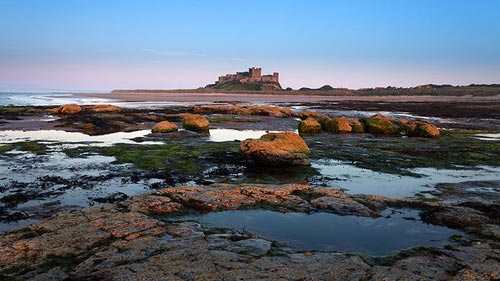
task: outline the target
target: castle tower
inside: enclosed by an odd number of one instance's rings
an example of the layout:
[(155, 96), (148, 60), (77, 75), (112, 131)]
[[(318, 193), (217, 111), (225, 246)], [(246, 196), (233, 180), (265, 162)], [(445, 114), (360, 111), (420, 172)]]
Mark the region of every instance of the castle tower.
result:
[(273, 75), (273, 82), (279, 83), (279, 74), (278, 72), (274, 72)]
[(254, 67), (250, 68), (249, 69), (250, 77), (249, 81), (252, 82), (260, 82), (262, 79), (262, 73), (261, 68), (257, 68)]

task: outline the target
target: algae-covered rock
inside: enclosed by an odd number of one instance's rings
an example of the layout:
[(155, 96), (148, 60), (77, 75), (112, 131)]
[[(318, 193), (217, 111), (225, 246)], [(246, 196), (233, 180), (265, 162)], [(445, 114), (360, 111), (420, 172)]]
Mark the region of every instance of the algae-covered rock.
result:
[(328, 132), (339, 133), (344, 133), (351, 132), (352, 128), (349, 121), (346, 117), (342, 116), (337, 118), (332, 118), (325, 120), (324, 130)]
[(152, 132), (155, 133), (167, 133), (171, 132), (176, 131), (178, 130), (178, 126), (168, 121), (162, 121), (157, 124), (152, 128)]
[(265, 106), (261, 105), (249, 106), (223, 105), (211, 105), (209, 106), (195, 106), (193, 110), (195, 113), (212, 114), (224, 114), (247, 115), (254, 115), (269, 116), (281, 118), (296, 116), (297, 114), (288, 108), (284, 108), (273, 106)]
[(430, 123), (421, 121), (411, 121), (413, 122), (408, 122), (407, 127), (407, 132), (408, 136), (423, 137), (430, 137), (428, 138), (436, 137), (440, 135), (440, 132), (438, 128), (434, 125)]
[(64, 104), (66, 105), (61, 105), (59, 108), (55, 109), (55, 113), (62, 114), (70, 114), (68, 115), (76, 114), (82, 111), (82, 108), (77, 104)]
[(309, 149), (304, 140), (298, 135), (292, 132), (284, 132), (282, 133), (270, 133), (263, 136), (259, 139), (247, 139), (241, 143), (240, 148), (243, 153), (250, 158), (262, 164), (272, 166), (303, 165), (308, 165), (309, 161), (308, 157)]
[(305, 110), (299, 113), (299, 119), (300, 117), (303, 121), (304, 120), (310, 117), (315, 119), (319, 119), (323, 116), (319, 113), (307, 110)]
[(365, 132), (363, 124), (358, 120), (356, 119), (352, 120), (349, 120), (349, 125), (351, 126), (353, 134), (354, 133), (363, 133)]
[(308, 119), (303, 120), (299, 123), (298, 128), (299, 133), (304, 134), (311, 134), (320, 133), (321, 131), (321, 124), (315, 119), (311, 117), (306, 118)]
[(388, 117), (381, 114), (378, 114), (366, 119), (366, 126), (369, 133), (380, 134), (395, 134), (400, 130), (400, 126), (398, 126), (393, 118)]
[(184, 129), (197, 132), (204, 132), (208, 131), (209, 127), (209, 123), (208, 119), (201, 115), (195, 114), (184, 114), (182, 120), (182, 122)]

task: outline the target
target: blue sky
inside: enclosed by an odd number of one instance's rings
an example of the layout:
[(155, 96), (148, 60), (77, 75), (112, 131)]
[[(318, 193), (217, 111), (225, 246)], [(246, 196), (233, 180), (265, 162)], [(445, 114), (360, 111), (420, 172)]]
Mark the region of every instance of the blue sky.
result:
[(244, 70), (251, 66), (261, 66), (264, 73), (280, 72), (281, 85), (296, 88), (303, 86), (316, 87), (327, 84), (339, 87), (410, 86), (427, 83), (448, 83), (460, 85), (472, 83), (500, 83), (500, 0), (417, 0), (390, 0), (298, 1), (290, 0), (260, 1), (211, 1), (69, 0), (0, 0), (0, 89), (33, 90), (109, 90), (117, 88), (195, 88), (215, 81), (218, 75)]

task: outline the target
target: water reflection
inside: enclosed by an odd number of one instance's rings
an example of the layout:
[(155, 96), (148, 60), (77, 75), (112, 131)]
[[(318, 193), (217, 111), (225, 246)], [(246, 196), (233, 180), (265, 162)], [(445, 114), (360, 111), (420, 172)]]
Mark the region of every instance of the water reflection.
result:
[(270, 239), (278, 241), (300, 249), (311, 250), (337, 251), (370, 255), (387, 255), (408, 248), (416, 246), (442, 246), (450, 243), (447, 239), (452, 235), (460, 235), (461, 232), (443, 227), (426, 224), (419, 220), (418, 212), (411, 210), (386, 210), (382, 218), (372, 218), (349, 216), (343, 216), (327, 213), (315, 213), (310, 215), (302, 213), (283, 213), (259, 210), (251, 210), (247, 211), (234, 211), (214, 212), (203, 215), (182, 217), (182, 219), (196, 220), (202, 224), (211, 227), (225, 227), (248, 231)]
[(454, 183), (466, 181), (500, 180), (500, 167), (488, 167), (484, 166), (480, 167), (476, 170), (458, 170), (446, 169), (424, 168), (413, 169), (410, 171), (424, 176), (419, 178), (415, 177), (382, 173), (377, 172), (370, 170), (356, 167), (339, 161), (331, 160), (332, 161), (314, 162), (311, 166), (315, 168), (324, 176), (336, 179), (328, 184), (332, 187), (346, 189), (346, 192), (352, 194), (375, 194), (389, 197), (402, 198), (414, 196), (417, 192), (432, 190), (437, 183)]

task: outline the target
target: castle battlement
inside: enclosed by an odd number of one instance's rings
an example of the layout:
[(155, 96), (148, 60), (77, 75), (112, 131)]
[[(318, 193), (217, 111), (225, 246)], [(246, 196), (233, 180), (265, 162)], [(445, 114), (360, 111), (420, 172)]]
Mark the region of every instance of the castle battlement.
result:
[(246, 72), (238, 72), (234, 74), (228, 74), (221, 76), (220, 75), (216, 84), (221, 84), (229, 82), (233, 82), (236, 81), (242, 83), (253, 83), (257, 82), (266, 83), (279, 83), (279, 73), (275, 72), (271, 75), (262, 75), (262, 69), (253, 67)]

